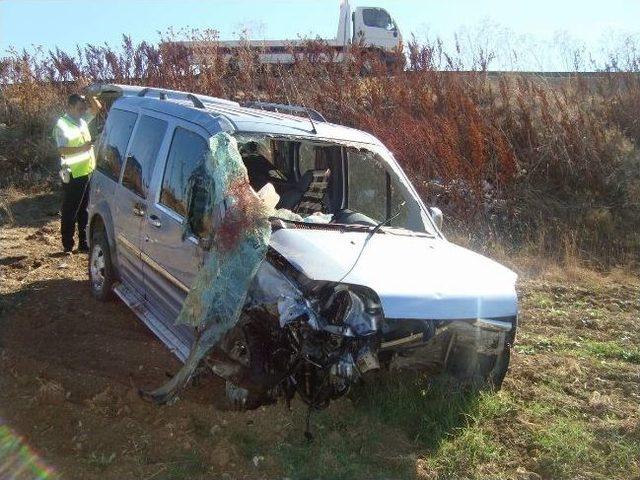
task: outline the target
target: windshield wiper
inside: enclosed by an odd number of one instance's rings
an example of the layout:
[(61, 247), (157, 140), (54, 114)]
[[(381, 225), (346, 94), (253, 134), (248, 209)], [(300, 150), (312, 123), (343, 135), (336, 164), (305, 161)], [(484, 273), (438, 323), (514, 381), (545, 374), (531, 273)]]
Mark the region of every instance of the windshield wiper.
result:
[(395, 214), (383, 221), (378, 223), (373, 229), (370, 233), (370, 237), (374, 234), (381, 228), (397, 218), (402, 212), (402, 208), (406, 205), (406, 201), (403, 201), (399, 206)]

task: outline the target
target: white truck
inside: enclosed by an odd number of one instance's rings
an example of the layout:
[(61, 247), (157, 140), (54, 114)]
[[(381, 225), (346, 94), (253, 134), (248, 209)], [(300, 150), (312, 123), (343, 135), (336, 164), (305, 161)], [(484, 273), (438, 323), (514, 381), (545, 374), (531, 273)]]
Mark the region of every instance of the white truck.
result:
[[(394, 58), (393, 53), (402, 46), (402, 37), (395, 21), (385, 9), (376, 7), (357, 7), (352, 11), (348, 0), (342, 0), (340, 7), (340, 14), (338, 28), (336, 37), (332, 39), (319, 39), (336, 51), (331, 60), (338, 62), (344, 60), (344, 54), (352, 44), (359, 44), (377, 54), (382, 60), (389, 61)], [(176, 42), (192, 49), (196, 58), (201, 61), (214, 52), (221, 53), (229, 60), (237, 50), (248, 48), (255, 50), (261, 63), (272, 64), (290, 64), (294, 62), (296, 53), (303, 53), (305, 49), (305, 40), (237, 40), (235, 41), (190, 41)]]

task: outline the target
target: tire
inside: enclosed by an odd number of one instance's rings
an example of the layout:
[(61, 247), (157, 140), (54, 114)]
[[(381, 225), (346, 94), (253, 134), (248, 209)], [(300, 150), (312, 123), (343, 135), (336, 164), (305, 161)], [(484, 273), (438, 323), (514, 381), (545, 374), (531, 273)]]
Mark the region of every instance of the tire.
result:
[(89, 262), (88, 266), (90, 285), (92, 295), (97, 299), (103, 302), (110, 301), (113, 297), (113, 292), (112, 288), (115, 282), (115, 276), (110, 254), (110, 249), (104, 229), (100, 227), (92, 234), (89, 255)]
[[(243, 314), (237, 325), (224, 335), (219, 347), (236, 365), (237, 369), (235, 375), (248, 381), (242, 385), (235, 384), (233, 378), (226, 378), (226, 397), (236, 410), (252, 410), (264, 405), (272, 404), (276, 401), (271, 391), (280, 381), (283, 377), (270, 375), (269, 367), (271, 358), (270, 354), (275, 347), (269, 342), (271, 338), (269, 329), (274, 327), (266, 321), (260, 323), (261, 318), (255, 320)], [(275, 377), (277, 383), (272, 383)]]
[(474, 388), (494, 390), (499, 390), (507, 373), (510, 360), (510, 347), (506, 344), (501, 353), (494, 355), (479, 353), (473, 348), (466, 346), (456, 346), (451, 353), (451, 357), (446, 367), (446, 371), (451, 375), (463, 383), (469, 385)]

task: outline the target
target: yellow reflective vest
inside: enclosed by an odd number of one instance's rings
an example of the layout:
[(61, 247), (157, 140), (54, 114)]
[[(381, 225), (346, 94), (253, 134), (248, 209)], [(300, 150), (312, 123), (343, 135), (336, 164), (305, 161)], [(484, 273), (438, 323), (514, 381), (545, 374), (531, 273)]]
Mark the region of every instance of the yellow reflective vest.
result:
[[(56, 124), (56, 128), (60, 131), (67, 141), (65, 146), (72, 147), (79, 147), (91, 140), (91, 137), (87, 123), (84, 119), (80, 119), (79, 124), (76, 123), (66, 115), (59, 118)], [(95, 157), (92, 147), (90, 150), (73, 155), (63, 156), (61, 159), (61, 165), (69, 167), (73, 178), (78, 178), (92, 173), (95, 168)]]

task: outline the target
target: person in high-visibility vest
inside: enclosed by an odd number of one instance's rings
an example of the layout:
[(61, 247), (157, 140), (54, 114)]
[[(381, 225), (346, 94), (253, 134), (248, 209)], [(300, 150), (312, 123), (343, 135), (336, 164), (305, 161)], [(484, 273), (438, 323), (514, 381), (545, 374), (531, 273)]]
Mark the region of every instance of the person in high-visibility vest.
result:
[(86, 237), (88, 193), (89, 178), (95, 167), (95, 159), (92, 141), (88, 125), (101, 108), (99, 101), (93, 97), (89, 97), (89, 109), (84, 96), (73, 94), (68, 97), (66, 113), (57, 120), (53, 132), (60, 156), (61, 167), (60, 174), (63, 184), (63, 196), (61, 212), (61, 234), (64, 253), (71, 253), (73, 249), (76, 223), (78, 230), (78, 252), (88, 252), (88, 246)]

